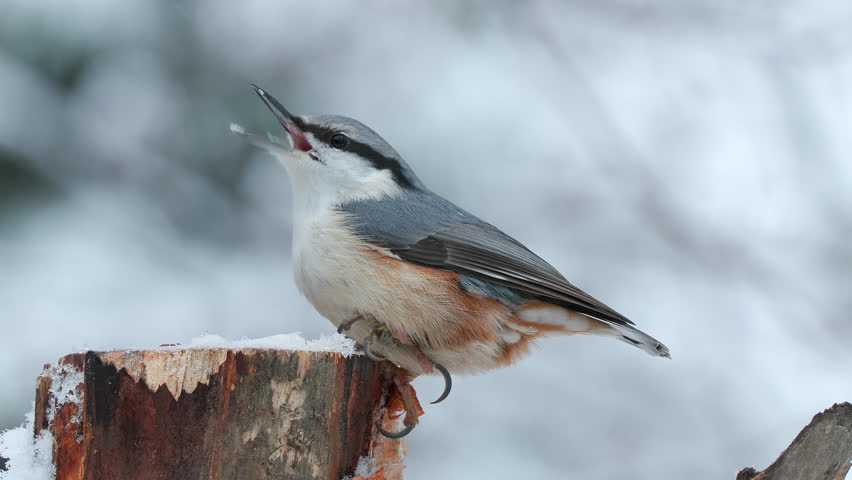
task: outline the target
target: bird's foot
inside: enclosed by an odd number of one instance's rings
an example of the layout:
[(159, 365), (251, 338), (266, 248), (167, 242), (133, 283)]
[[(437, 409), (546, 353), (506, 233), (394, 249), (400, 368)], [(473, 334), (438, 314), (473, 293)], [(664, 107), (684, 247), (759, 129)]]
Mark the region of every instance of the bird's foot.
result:
[(366, 356), (371, 359), (378, 362), (387, 360), (387, 358), (376, 354), (371, 351), (370, 345), (374, 341), (387, 346), (397, 346), (401, 344), (394, 336), (390, 329), (383, 325), (378, 325), (368, 337), (363, 341), (363, 350)]
[(362, 348), (365, 355), (372, 360), (377, 362), (381, 362), (387, 360), (387, 358), (373, 353), (370, 347), (371, 346), (372, 338), (374, 338), (374, 335), (371, 335), (364, 340)]
[[(386, 360), (387, 358), (376, 354), (371, 351), (370, 346), (373, 340), (385, 345), (398, 346), (402, 344), (395, 331), (383, 325), (376, 327), (370, 337), (364, 340), (363, 350), (366, 356), (371, 359), (378, 362)], [(424, 353), (420, 348), (415, 346), (418, 360), (423, 370), (427, 373), (433, 373), (436, 369), (442, 376), (445, 383), (444, 389), (440, 396), (435, 400), (430, 404), (436, 404), (441, 402), (447, 398), (452, 388), (452, 378), (448, 370), (443, 366), (435, 362)]]
[(402, 343), (399, 338), (396, 337), (394, 330), (392, 330), (387, 326), (383, 324), (378, 324), (374, 329), (372, 335), (376, 340), (384, 344), (389, 345), (399, 345)]
[[(383, 429), (381, 425), (377, 425), (377, 430), (387, 438), (396, 439), (402, 438), (411, 433), (419, 421), (419, 417), (423, 412), (415, 391), (410, 382), (417, 376), (408, 371), (389, 363), (383, 364), (386, 372), (391, 378), (395, 387), (395, 391), (391, 393), (388, 399), (387, 410), (393, 412), (401, 410), (405, 415), (403, 422), (404, 428), (397, 432), (393, 432)], [(392, 413), (392, 418), (396, 418)], [(402, 405), (398, 405), (401, 401)]]
[(342, 334), (350, 329), (354, 324), (360, 320), (364, 319), (364, 315), (358, 314), (343, 321), (337, 328), (337, 333)]

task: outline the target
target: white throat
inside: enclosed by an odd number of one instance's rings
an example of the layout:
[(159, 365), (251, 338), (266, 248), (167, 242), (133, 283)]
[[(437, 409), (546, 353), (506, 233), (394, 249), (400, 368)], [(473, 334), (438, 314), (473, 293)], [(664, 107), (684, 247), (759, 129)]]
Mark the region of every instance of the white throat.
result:
[(400, 195), (402, 191), (388, 170), (368, 169), (337, 164), (333, 165), (323, 164), (313, 159), (303, 152), (273, 152), (286, 169), (292, 186), (293, 198), (293, 212), (294, 254), (300, 242), (308, 240), (318, 222), (326, 222), (337, 206), (351, 201), (388, 198)]

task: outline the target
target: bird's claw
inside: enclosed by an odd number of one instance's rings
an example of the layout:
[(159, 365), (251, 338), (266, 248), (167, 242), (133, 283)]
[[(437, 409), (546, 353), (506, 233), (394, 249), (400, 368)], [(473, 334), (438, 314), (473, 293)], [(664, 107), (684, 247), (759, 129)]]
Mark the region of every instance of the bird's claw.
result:
[(442, 375), (445, 382), (444, 390), (440, 396), (435, 400), (429, 403), (433, 404), (437, 404), (441, 402), (447, 398), (451, 391), (452, 387), (452, 378), (450, 374), (446, 368), (439, 364), (433, 362), (433, 368), (439, 371)]
[[(409, 383), (411, 379), (410, 374), (394, 374), (394, 382), (402, 397), (406, 414), (403, 429), (397, 432), (388, 431), (377, 424), (377, 431), (389, 439), (399, 439), (405, 437), (413, 431), (419, 419), (419, 406), (414, 396), (413, 390)], [(399, 342), (390, 330), (383, 326), (378, 326), (368, 337), (364, 339), (362, 347), (364, 354), (373, 361), (380, 362), (387, 361), (387, 357), (374, 354), (371, 349), (371, 342), (376, 341), (382, 343)], [(439, 397), (430, 404), (436, 404), (446, 400), (452, 389), (452, 376), (444, 366), (433, 361), (417, 348), (417, 352), (424, 369), (428, 372), (435, 370), (441, 373), (445, 383), (443, 391)], [(338, 327), (338, 331), (347, 329), (361, 318), (357, 317), (344, 322)], [(391, 366), (388, 368), (396, 368), (398, 373), (398, 367)]]
[(373, 353), (370, 348), (371, 339), (369, 337), (364, 340), (363, 349), (365, 355), (372, 360), (377, 362), (381, 362), (388, 359), (387, 358)]
[[(443, 366), (433, 361), (420, 350), (418, 348), (417, 352), (422, 366), (428, 372), (434, 369), (440, 372), (445, 382), (444, 389), (440, 396), (435, 400), (430, 404), (436, 404), (441, 402), (447, 398), (451, 391), (452, 387), (452, 378), (448, 370)], [(378, 362), (386, 360), (388, 358), (374, 354), (370, 349), (370, 345), (373, 338), (381, 343), (396, 342), (397, 340), (387, 328), (381, 327), (377, 327), (373, 332), (364, 342), (363, 349), (366, 356), (371, 359)]]
[[(416, 396), (416, 393), (410, 383), (412, 379), (416, 376), (408, 371), (394, 365), (390, 362), (386, 362), (383, 367), (392, 380), (397, 392), (399, 395), (398, 399), (402, 401), (405, 416), (403, 420), (403, 429), (397, 432), (393, 432), (382, 428), (381, 424), (377, 425), (377, 431), (387, 438), (396, 439), (402, 438), (410, 434), (418, 423), (420, 414), (422, 410)], [(394, 409), (396, 407), (388, 407)]]
[(413, 425), (408, 425), (404, 427), (401, 431), (397, 432), (392, 432), (385, 430), (380, 426), (377, 426), (377, 430), (384, 436), (391, 439), (398, 439), (402, 438), (406, 436), (413, 431), (416, 425), (412, 424)]
[(370, 335), (363, 342), (363, 349), (366, 356), (375, 361), (379, 362), (387, 360), (387, 358), (373, 353), (370, 348), (370, 344), (374, 339), (380, 343), (394, 345), (399, 343), (388, 328), (384, 325), (380, 325), (375, 328)]
[(343, 321), (337, 328), (337, 333), (342, 334), (350, 329), (354, 323), (364, 318), (361, 314), (359, 314)]

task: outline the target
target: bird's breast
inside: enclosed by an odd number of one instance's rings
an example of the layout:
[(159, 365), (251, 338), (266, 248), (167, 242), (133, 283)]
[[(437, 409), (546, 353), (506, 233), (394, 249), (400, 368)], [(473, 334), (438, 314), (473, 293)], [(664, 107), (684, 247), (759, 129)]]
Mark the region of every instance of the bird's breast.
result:
[[(320, 313), (336, 325), (357, 314), (368, 314), (395, 331), (420, 343), (441, 345), (451, 341), (454, 334), (492, 336), (497, 328), (495, 315), (508, 313), (503, 305), (495, 300), (467, 295), (459, 287), (457, 273), (415, 265), (401, 260), (390, 253), (363, 241), (348, 228), (345, 213), (329, 212), (317, 217), (294, 236), (294, 271), (296, 282), (302, 292)], [(473, 315), (484, 320), (471, 323)]]
[(390, 252), (362, 240), (347, 227), (345, 213), (330, 212), (316, 217), (294, 235), (294, 273), (297, 286), (318, 311), (336, 325), (356, 315), (368, 315), (370, 320), (356, 322), (348, 334), (361, 343), (376, 326), (387, 327), (404, 346), (400, 349), (387, 349), (377, 345), (378, 353), (413, 371), (420, 371), (415, 347), (454, 372), (475, 372), (510, 363), (528, 349), (529, 341), (546, 331), (518, 318), (520, 304), (514, 307), (488, 295), (461, 288), (458, 273), (413, 264), (399, 259)]
[(363, 270), (366, 265), (360, 252), (364, 242), (357, 238), (344, 223), (345, 219), (343, 215), (331, 211), (313, 217), (310, 221), (303, 221), (294, 232), (293, 245), (294, 277), (299, 289), (321, 314), (338, 324), (352, 313), (355, 300), (369, 289), (371, 284), (365, 284), (359, 289), (359, 283), (363, 282), (371, 275)]

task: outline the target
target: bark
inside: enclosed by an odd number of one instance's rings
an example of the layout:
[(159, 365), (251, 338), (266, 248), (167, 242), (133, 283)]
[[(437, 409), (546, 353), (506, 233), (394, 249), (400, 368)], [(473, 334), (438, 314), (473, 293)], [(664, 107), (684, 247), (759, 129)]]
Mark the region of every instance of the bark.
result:
[(353, 474), (361, 456), (371, 460), (371, 480), (401, 479), (403, 449), (401, 441), (386, 439), (375, 430), (377, 420), (387, 429), (399, 429), (399, 420), (387, 414), (385, 406), (392, 384), (378, 364), (362, 356), (344, 357), (337, 353), (274, 350), (180, 349), (92, 352), (68, 355), (53, 366), (48, 365), (37, 383), (35, 429), (47, 429), (54, 438), (57, 480), (163, 479), (338, 479)]
[(815, 416), (809, 425), (805, 427), (775, 462), (761, 473), (752, 468), (743, 469), (737, 476), (737, 480), (844, 480), (849, 470), (852, 459), (852, 404), (847, 403), (837, 404)]
[[(401, 441), (384, 438), (374, 428), (378, 420), (386, 430), (399, 430), (402, 402), (383, 368), (364, 357), (343, 358), (340, 354), (282, 350), (170, 349), (153, 351), (90, 352), (65, 356), (55, 366), (47, 365), (37, 383), (35, 433), (47, 430), (53, 437), (57, 480), (133, 478), (142, 480), (161, 478), (202, 479), (338, 479), (353, 475), (359, 460), (369, 462), (368, 478), (356, 477), (352, 480), (401, 480), (403, 448)], [(842, 402), (816, 415), (772, 465), (761, 472), (749, 467), (739, 472), (736, 480), (844, 480), (852, 463), (852, 404)], [(5, 459), (0, 458), (0, 472), (4, 469)]]

